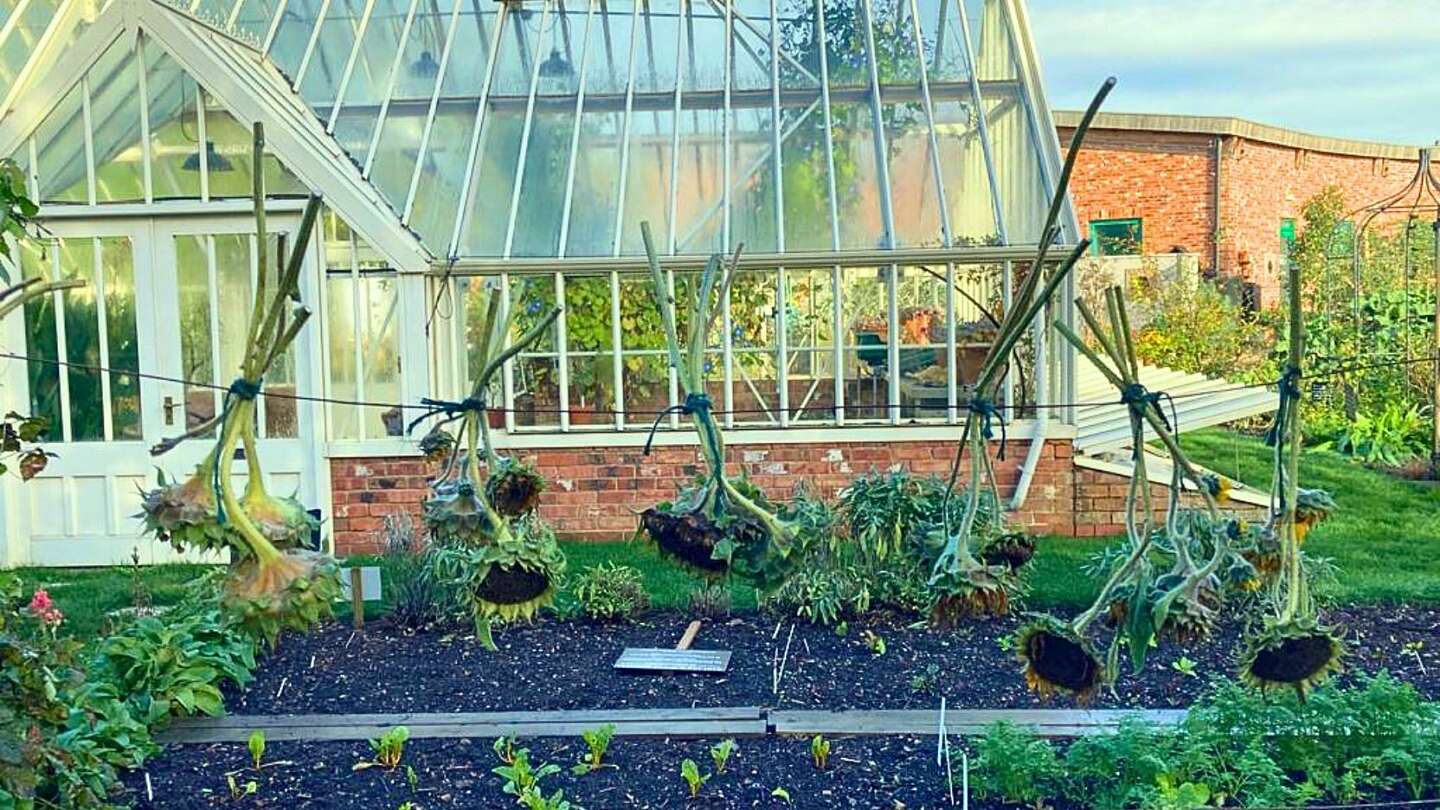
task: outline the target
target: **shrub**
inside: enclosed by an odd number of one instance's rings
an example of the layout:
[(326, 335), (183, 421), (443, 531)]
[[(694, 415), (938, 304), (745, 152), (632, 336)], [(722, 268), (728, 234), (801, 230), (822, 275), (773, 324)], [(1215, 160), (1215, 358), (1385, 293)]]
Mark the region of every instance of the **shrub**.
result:
[(36, 591), (26, 607), (21, 584), (16, 575), (0, 571), (0, 806), (56, 806), (89, 808), (107, 806), (117, 767), (135, 768), (155, 749), (145, 725), (136, 719), (112, 685), (88, 682), (79, 659), (82, 643), (59, 634), (64, 614), (50, 602), (44, 591)]
[(641, 572), (635, 567), (605, 563), (587, 568), (575, 581), (574, 592), (580, 611), (590, 618), (599, 621), (621, 621), (632, 620), (649, 608), (650, 601)]
[(1214, 283), (1204, 280), (1192, 282), (1158, 283), (1137, 291), (1137, 303), (1152, 310), (1149, 324), (1139, 330), (1136, 343), (1137, 355), (1144, 362), (1177, 370), (1242, 381), (1258, 374), (1264, 377), (1269, 341), (1267, 331), (1261, 324), (1247, 316), (1241, 308)]
[(1394, 401), (1385, 403), (1379, 410), (1359, 413), (1354, 420), (1339, 429), (1332, 440), (1318, 445), (1319, 449), (1330, 448), (1366, 463), (1398, 467), (1430, 451), (1430, 427), (1417, 405), (1404, 406)]
[(115, 685), (130, 701), (139, 717), (149, 724), (162, 723), (173, 716), (207, 715), (219, 716), (224, 710), (220, 687), (226, 680), (240, 687), (249, 683), (255, 664), (256, 641), (215, 608), (168, 612), (163, 618), (143, 617), (100, 643), (91, 665), (91, 674)]

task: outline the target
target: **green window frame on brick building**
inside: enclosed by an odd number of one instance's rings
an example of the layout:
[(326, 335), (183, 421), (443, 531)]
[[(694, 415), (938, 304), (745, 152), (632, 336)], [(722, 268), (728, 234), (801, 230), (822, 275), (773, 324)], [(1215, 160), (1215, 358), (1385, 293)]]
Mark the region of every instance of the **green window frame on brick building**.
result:
[(1093, 254), (1099, 256), (1140, 255), (1143, 251), (1143, 220), (1139, 218), (1120, 218), (1116, 219), (1092, 220), (1089, 225)]

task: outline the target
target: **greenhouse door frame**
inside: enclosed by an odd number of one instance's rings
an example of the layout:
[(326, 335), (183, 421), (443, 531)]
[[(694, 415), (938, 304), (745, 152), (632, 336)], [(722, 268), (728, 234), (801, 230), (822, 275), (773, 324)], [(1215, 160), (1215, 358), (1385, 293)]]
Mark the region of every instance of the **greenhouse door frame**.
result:
[[(180, 340), (182, 304), (179, 299), (177, 239), (191, 238), (211, 252), (219, 239), (235, 240), (253, 232), (253, 217), (237, 213), (199, 212), (199, 206), (188, 206), (176, 215), (133, 207), (122, 216), (88, 217), (65, 215), (45, 219), (51, 240), (128, 239), (132, 258), (141, 422), (139, 438), (116, 439), (106, 419), (105, 440), (45, 442), (45, 448), (55, 453), (45, 471), (27, 483), (11, 472), (0, 481), (0, 521), (8, 538), (0, 547), (0, 565), (94, 566), (126, 563), (137, 550), (141, 564), (202, 560), (189, 553), (177, 553), (166, 544), (140, 534), (138, 489), (154, 486), (157, 468), (170, 477), (187, 475), (213, 445), (205, 439), (195, 439), (156, 459), (148, 448), (183, 431), (190, 402), (204, 398), (202, 389), (171, 381), (186, 378)], [(324, 451), (324, 413), (322, 404), (297, 397), (281, 407), (294, 408), (294, 436), (259, 438), (270, 490), (277, 495), (297, 494), (304, 503), (330, 508), (329, 464)], [(312, 239), (301, 278), (301, 295), (316, 315), (293, 346), (295, 392), (303, 398), (323, 392), (319, 270), (322, 260), (320, 241)], [(0, 396), (7, 411), (30, 412), (30, 395), (25, 363), (9, 359), (0, 371)], [(25, 316), (16, 311), (5, 321), (0, 339), (8, 352), (28, 352)], [(274, 205), (267, 224), (271, 232), (293, 232), (300, 219), (288, 202)], [(225, 318), (235, 316), (233, 306), (217, 309), (218, 293), (210, 286), (210, 312), (222, 311), (221, 320), (210, 319), (212, 342)], [(244, 462), (236, 459), (236, 486), (243, 485)], [(61, 439), (72, 439), (67, 418)], [(217, 278), (213, 260), (208, 269), (211, 282)], [(214, 382), (229, 382), (223, 369)], [(109, 411), (108, 399), (95, 406)], [(68, 413), (76, 412), (66, 397)]]

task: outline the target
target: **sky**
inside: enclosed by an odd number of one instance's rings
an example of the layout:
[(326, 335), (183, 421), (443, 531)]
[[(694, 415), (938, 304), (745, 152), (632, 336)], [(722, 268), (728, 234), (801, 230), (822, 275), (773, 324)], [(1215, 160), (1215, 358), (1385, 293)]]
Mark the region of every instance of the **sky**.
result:
[(1029, 0), (1030, 15), (1052, 108), (1082, 109), (1106, 75), (1115, 75), (1119, 82), (1104, 108), (1110, 111), (1234, 116), (1321, 135), (1419, 145), (1440, 141), (1440, 0), (1083, 0)]

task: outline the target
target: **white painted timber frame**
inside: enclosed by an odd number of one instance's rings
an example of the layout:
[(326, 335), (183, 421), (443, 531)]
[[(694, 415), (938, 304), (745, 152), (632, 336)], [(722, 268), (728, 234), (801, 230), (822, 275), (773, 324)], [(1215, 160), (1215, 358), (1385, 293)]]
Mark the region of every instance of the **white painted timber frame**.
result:
[[(12, 112), (0, 121), (0, 155), (13, 154), (113, 43), (143, 35), (170, 55), (226, 109), (243, 122), (263, 122), (269, 149), (308, 187), (323, 195), (328, 205), (400, 272), (425, 272), (434, 260), (415, 234), (406, 228), (375, 187), (367, 181), (321, 122), (294, 92), (277, 68), (254, 47), (158, 0), (114, 0), (77, 40), (70, 50), (86, 58), (58, 62), (50, 72), (21, 95)], [(95, 215), (110, 215), (112, 206), (95, 206)]]

